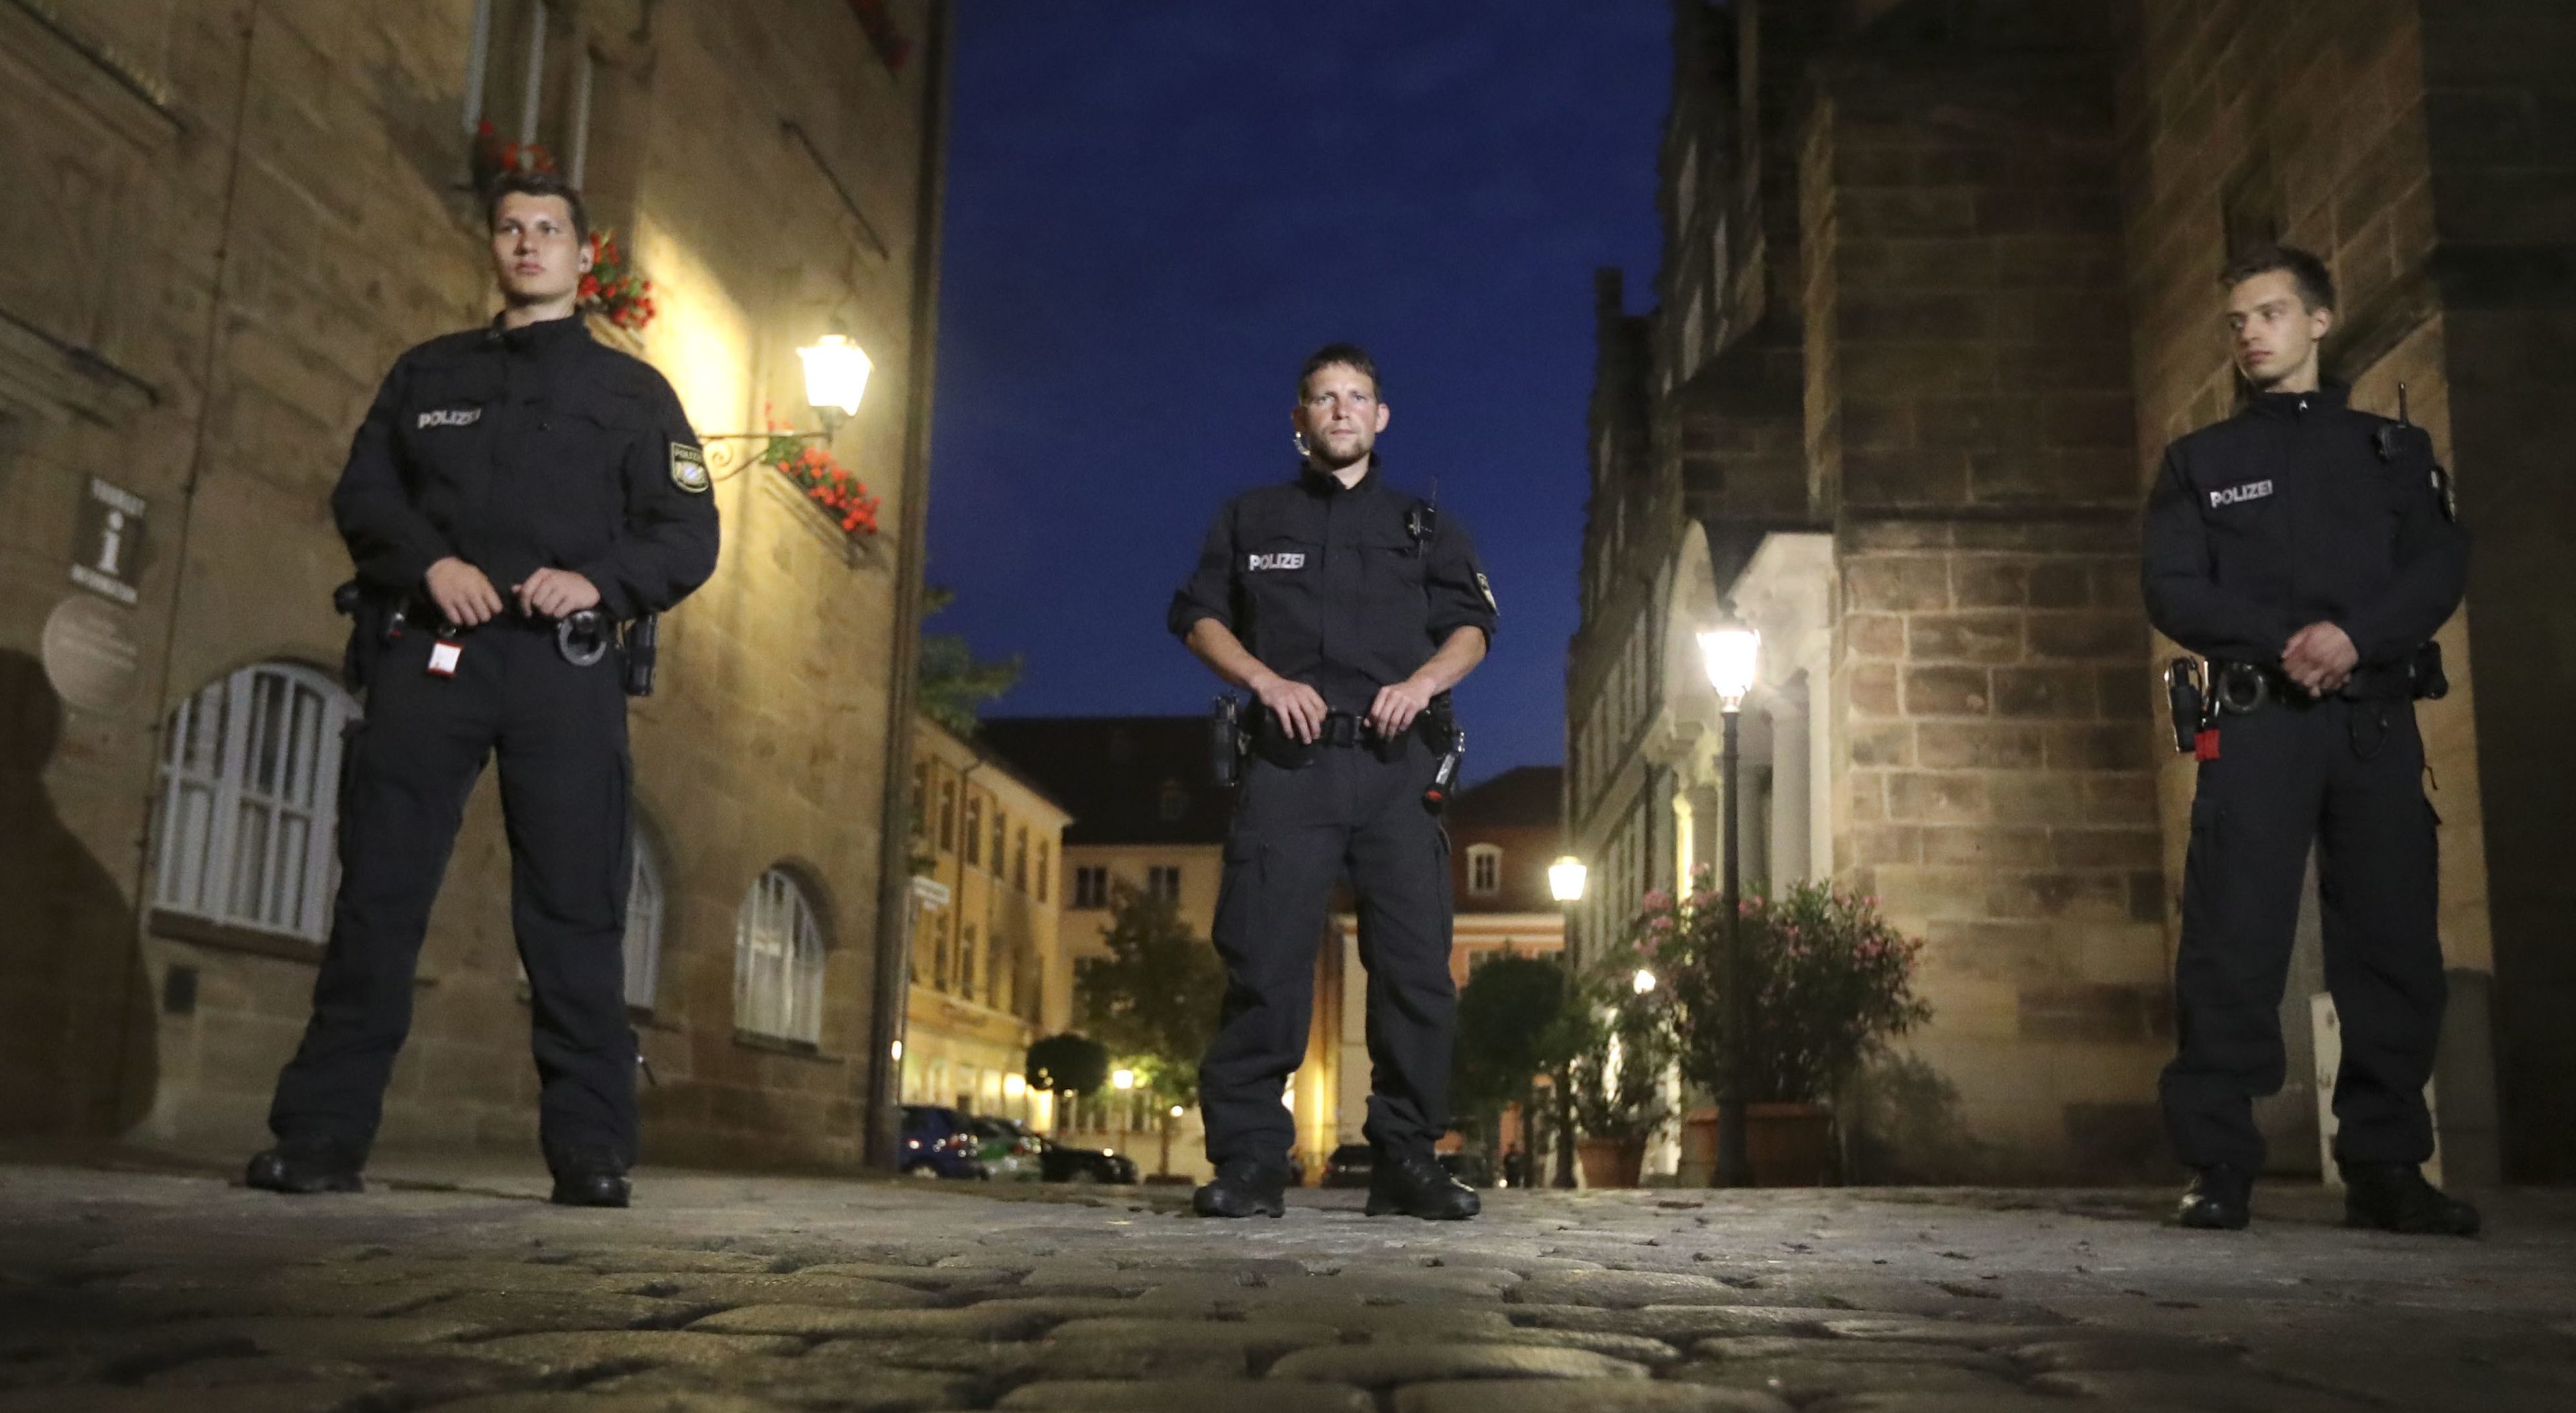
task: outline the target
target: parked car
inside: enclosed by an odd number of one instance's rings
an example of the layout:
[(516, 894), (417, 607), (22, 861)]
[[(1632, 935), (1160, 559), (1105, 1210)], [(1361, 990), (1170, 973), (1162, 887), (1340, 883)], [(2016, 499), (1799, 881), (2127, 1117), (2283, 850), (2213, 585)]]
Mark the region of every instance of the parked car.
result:
[(1436, 1154), (1438, 1162), (1451, 1177), (1471, 1188), (1486, 1188), (1492, 1185), (1491, 1168), (1485, 1154), (1462, 1150), (1457, 1152), (1442, 1152)]
[(1048, 1182), (1134, 1184), (1139, 1181), (1137, 1164), (1114, 1150), (1072, 1146), (1041, 1139), (1040, 1167), (1042, 1179)]
[(984, 1179), (990, 1175), (980, 1154), (982, 1141), (971, 1120), (956, 1109), (929, 1105), (903, 1105), (902, 1112), (903, 1155), (898, 1170), (909, 1176), (955, 1179)]
[[(1364, 1188), (1370, 1185), (1374, 1168), (1374, 1152), (1365, 1142), (1338, 1146), (1328, 1157), (1321, 1185), (1327, 1188)], [(1490, 1186), (1490, 1174), (1483, 1155), (1464, 1151), (1436, 1153), (1437, 1162), (1451, 1176), (1471, 1187)]]
[(1364, 1188), (1370, 1185), (1374, 1164), (1374, 1151), (1366, 1143), (1342, 1144), (1328, 1156), (1320, 1186), (1327, 1188)]
[(977, 1115), (970, 1120), (979, 1139), (979, 1155), (991, 1177), (1015, 1181), (1036, 1181), (1042, 1176), (1040, 1157), (1045, 1140), (1020, 1121)]

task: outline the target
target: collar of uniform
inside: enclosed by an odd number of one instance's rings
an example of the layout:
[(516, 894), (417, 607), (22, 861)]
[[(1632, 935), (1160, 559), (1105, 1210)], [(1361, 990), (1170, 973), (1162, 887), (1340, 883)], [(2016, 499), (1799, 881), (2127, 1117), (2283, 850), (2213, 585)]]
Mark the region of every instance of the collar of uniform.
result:
[(1300, 463), (1300, 482), (1311, 494), (1326, 495), (1366, 492), (1376, 489), (1380, 485), (1381, 458), (1372, 453), (1369, 469), (1357, 483), (1346, 487), (1333, 475), (1318, 468), (1310, 461)]
[(2302, 393), (2280, 392), (2264, 392), (2256, 394), (2250, 401), (2247, 410), (2254, 415), (2293, 419), (2308, 411), (2321, 408), (2342, 409), (2348, 404), (2350, 390), (2347, 384), (2326, 381), (2316, 390)]
[(495, 317), (489, 328), (489, 339), (515, 351), (552, 351), (576, 342), (587, 342), (590, 337), (585, 319), (578, 312), (562, 318), (537, 321), (515, 327), (505, 326), (500, 315)]

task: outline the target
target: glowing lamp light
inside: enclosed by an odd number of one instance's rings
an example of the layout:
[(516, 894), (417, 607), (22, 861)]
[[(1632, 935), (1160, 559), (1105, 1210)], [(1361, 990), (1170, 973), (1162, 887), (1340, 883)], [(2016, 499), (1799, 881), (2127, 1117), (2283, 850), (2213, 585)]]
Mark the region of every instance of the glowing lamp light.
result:
[(808, 403), (818, 410), (835, 409), (845, 416), (854, 415), (860, 405), (872, 371), (872, 359), (845, 335), (828, 333), (814, 344), (798, 350), (804, 369)]
[(904, 1050), (903, 1042), (899, 1039), (892, 1042), (890, 1048), (891, 1058), (898, 1062), (903, 1058)]
[(1110, 1078), (1114, 1088), (1121, 1091), (1128, 1091), (1136, 1088), (1137, 1076), (1132, 1069), (1122, 1068), (1115, 1071)]
[(1017, 1074), (1007, 1074), (1003, 1082), (1003, 1091), (1006, 1097), (1014, 1099), (1022, 1097), (1027, 1091), (1027, 1082), (1024, 1076)]
[(1169, 1115), (1173, 1118), (1177, 1119), (1183, 1117), (1184, 1111), (1182, 1106), (1175, 1104), (1169, 1108)]
[(1588, 877), (1588, 866), (1569, 854), (1558, 859), (1546, 870), (1552, 898), (1559, 903), (1571, 903), (1583, 899)]
[(1735, 625), (1701, 632), (1698, 637), (1709, 679), (1725, 711), (1732, 712), (1738, 709), (1757, 678), (1759, 650), (1759, 632)]
[(1657, 985), (1657, 979), (1650, 970), (1640, 969), (1633, 974), (1632, 985), (1634, 992), (1639, 995), (1651, 993)]

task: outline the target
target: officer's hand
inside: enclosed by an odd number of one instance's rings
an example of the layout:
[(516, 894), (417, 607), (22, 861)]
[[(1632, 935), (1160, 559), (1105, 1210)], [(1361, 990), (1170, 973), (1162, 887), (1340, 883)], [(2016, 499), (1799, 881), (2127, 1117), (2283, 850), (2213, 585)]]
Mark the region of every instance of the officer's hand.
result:
[(2330, 622), (2320, 622), (2301, 629), (2288, 643), (2283, 660), (2283, 670), (2308, 693), (2321, 697), (2340, 690), (2358, 664), (2358, 651), (2342, 628)]
[(1274, 673), (1248, 685), (1267, 709), (1272, 712), (1292, 738), (1302, 743), (1313, 743), (1320, 735), (1329, 708), (1320, 694), (1311, 686), (1281, 677)]
[(580, 573), (554, 568), (536, 570), (524, 583), (513, 586), (521, 611), (529, 616), (556, 619), (596, 607), (602, 599), (595, 585)]
[(1427, 707), (1436, 694), (1430, 686), (1415, 678), (1384, 687), (1377, 694), (1368, 717), (1369, 723), (1382, 737), (1393, 737), (1407, 730)]
[(462, 627), (476, 626), (498, 616), (504, 609), (504, 601), (481, 570), (459, 558), (450, 555), (433, 563), (425, 574), (425, 589), (447, 622)]

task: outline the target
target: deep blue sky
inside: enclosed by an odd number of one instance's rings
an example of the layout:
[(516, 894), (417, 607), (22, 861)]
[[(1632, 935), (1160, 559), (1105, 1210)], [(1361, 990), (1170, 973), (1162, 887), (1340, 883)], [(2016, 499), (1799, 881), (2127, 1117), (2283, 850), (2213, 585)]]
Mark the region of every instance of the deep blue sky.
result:
[(1392, 481), (1425, 492), (1436, 475), (1442, 508), (1473, 529), (1504, 614), (1492, 657), (1458, 694), (1471, 735), (1470, 775), (1562, 759), (1564, 649), (1575, 624), (1596, 265), (1626, 265), (1633, 302), (1649, 289), (1658, 254), (1654, 157), (1669, 85), (1669, 7), (1661, 1), (1480, 0), (1471, 5), (1302, 0), (1060, 0), (959, 5), (928, 572), (958, 598), (930, 627), (967, 635), (980, 655), (1026, 654), (1027, 674), (994, 715), (1202, 711), (1218, 684), (1162, 629), (1165, 606), (1216, 508), (1239, 489), (1294, 473), (1287, 420), (1298, 362), (1318, 344), (1349, 337), (1376, 354), (1394, 421), (1381, 443)]

